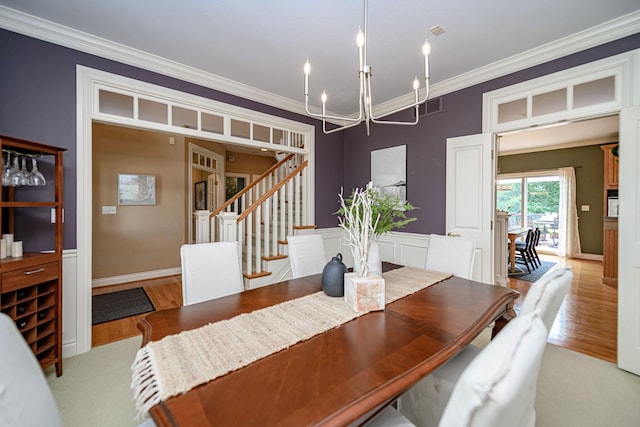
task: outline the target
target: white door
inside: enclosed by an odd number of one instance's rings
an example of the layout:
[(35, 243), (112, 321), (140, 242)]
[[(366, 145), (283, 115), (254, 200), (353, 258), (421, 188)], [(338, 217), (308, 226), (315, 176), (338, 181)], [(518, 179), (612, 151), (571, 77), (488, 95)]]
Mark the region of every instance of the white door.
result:
[(489, 134), (480, 134), (447, 139), (446, 166), (446, 233), (456, 234), (476, 241), (476, 250), (474, 264), (473, 279), (486, 283), (494, 284), (493, 262), (494, 258), (493, 247), (493, 220), (495, 164), (492, 157), (493, 145), (493, 136)]
[(619, 189), (620, 213), (618, 227), (619, 238), (618, 281), (618, 367), (640, 376), (640, 220), (640, 211), (638, 207), (640, 200), (638, 193), (640, 186), (640, 150), (638, 146), (640, 142), (640, 107), (622, 109), (620, 116), (620, 124)]

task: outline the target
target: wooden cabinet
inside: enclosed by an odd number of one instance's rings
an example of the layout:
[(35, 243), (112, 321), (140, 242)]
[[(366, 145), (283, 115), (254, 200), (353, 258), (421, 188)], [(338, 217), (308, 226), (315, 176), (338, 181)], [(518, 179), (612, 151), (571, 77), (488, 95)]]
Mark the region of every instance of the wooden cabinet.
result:
[[(14, 241), (23, 241), (24, 249), (22, 256), (7, 257), (0, 259), (0, 310), (15, 320), (16, 324), (39, 361), (43, 369), (55, 364), (57, 377), (62, 375), (62, 251), (63, 164), (62, 149), (38, 143), (8, 137), (0, 136), (0, 146), (5, 160), (10, 152), (12, 157), (32, 156), (42, 161), (52, 159), (52, 172), (46, 176), (46, 186), (38, 187), (21, 186), (17, 187), (3, 186), (0, 204), (0, 223), (2, 227), (2, 234), (14, 234)], [(42, 250), (29, 250), (32, 246), (28, 240), (35, 239), (34, 233), (50, 247)], [(16, 227), (20, 221), (30, 226)], [(25, 232), (25, 228), (30, 228), (30, 235)], [(47, 237), (40, 234), (52, 234)]]
[(618, 192), (619, 160), (617, 156), (614, 155), (612, 150), (619, 145), (616, 143), (612, 144), (608, 144), (600, 146), (603, 151), (604, 157), (604, 174), (603, 197), (604, 216), (608, 216), (608, 201), (609, 197), (618, 197)]
[(617, 286), (618, 276), (618, 222), (617, 218), (610, 218), (608, 217), (604, 219), (603, 252), (603, 283), (612, 286)]
[(600, 146), (604, 153), (604, 174), (603, 197), (604, 201), (603, 238), (603, 283), (612, 286), (617, 286), (618, 270), (618, 221), (617, 217), (610, 217), (608, 206), (610, 197), (618, 198), (618, 184), (619, 166), (618, 157), (614, 155), (612, 150), (619, 145), (617, 143)]

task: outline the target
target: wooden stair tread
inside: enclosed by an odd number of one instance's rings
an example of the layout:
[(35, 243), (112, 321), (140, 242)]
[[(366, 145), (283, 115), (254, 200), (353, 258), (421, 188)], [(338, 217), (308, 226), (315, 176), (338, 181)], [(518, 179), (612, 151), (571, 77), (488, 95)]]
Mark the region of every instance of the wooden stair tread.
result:
[(293, 226), (293, 229), (296, 230), (317, 229), (316, 228), (318, 227), (315, 225), (306, 225), (302, 226)]
[(253, 279), (261, 277), (263, 277), (273, 274), (270, 272), (266, 271), (263, 271), (259, 272), (252, 272), (251, 274), (243, 273), (243, 276), (248, 279)]
[(277, 255), (266, 256), (262, 256), (261, 258), (266, 261), (270, 261), (288, 258), (288, 255), (281, 254), (277, 254)]

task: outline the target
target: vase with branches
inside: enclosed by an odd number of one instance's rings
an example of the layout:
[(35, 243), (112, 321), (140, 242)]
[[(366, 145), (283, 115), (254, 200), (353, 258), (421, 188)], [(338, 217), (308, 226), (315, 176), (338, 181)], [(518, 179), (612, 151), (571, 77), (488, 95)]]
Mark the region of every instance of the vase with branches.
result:
[(407, 216), (407, 212), (416, 209), (410, 202), (400, 200), (396, 197), (382, 194), (370, 183), (363, 189), (355, 189), (349, 197), (344, 198), (342, 190), (339, 195), (340, 208), (337, 212), (339, 219), (339, 226), (345, 230), (354, 259), (354, 270), (358, 272), (360, 277), (368, 275), (369, 271), (369, 266), (368, 262), (372, 243), (385, 234), (395, 229), (402, 228), (417, 218)]

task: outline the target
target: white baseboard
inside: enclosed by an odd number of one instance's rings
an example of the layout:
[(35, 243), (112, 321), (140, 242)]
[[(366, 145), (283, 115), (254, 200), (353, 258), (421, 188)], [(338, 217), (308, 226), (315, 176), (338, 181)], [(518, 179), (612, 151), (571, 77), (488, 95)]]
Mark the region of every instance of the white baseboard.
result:
[(129, 274), (102, 278), (92, 280), (92, 288), (107, 286), (131, 282), (156, 278), (181, 274), (181, 267), (176, 267), (174, 268), (170, 268)]
[(580, 256), (574, 257), (578, 259), (582, 259), (589, 260), (598, 261), (602, 262), (603, 260), (603, 255), (595, 254), (588, 254), (582, 253)]

